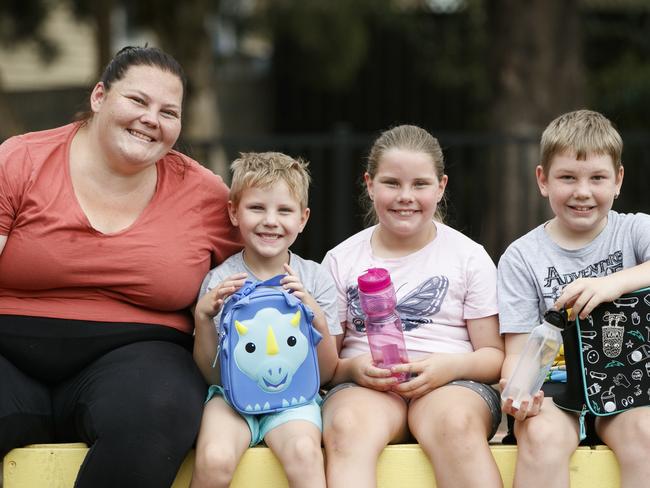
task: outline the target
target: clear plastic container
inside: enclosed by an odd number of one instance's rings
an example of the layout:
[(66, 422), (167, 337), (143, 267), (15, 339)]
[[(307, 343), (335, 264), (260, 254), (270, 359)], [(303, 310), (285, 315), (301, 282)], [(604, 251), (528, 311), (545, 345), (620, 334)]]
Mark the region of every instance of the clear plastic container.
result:
[[(394, 365), (408, 362), (408, 357), (405, 345), (401, 320), (396, 312), (396, 296), (389, 272), (382, 268), (370, 268), (358, 278), (360, 305), (366, 316), (365, 324), (367, 336), (373, 361), (376, 366), (388, 369)], [(401, 381), (405, 381), (409, 376), (405, 373), (397, 373), (393, 375)]]
[(550, 310), (545, 313), (543, 322), (534, 328), (530, 334), (517, 363), (500, 397), (505, 401), (511, 397), (513, 401), (512, 406), (519, 409), (522, 402), (531, 400), (534, 395), (540, 390), (559, 350), (562, 343), (561, 333), (567, 322), (567, 316), (565, 311)]

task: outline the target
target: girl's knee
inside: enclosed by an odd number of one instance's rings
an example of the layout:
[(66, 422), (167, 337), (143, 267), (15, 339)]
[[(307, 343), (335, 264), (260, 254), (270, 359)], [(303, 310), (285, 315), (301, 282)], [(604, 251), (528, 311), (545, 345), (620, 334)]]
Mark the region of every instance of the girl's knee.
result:
[(465, 410), (457, 411), (449, 411), (447, 410), (429, 419), (424, 426), (421, 420), (410, 419), (410, 429), (414, 436), (421, 442), (431, 441), (438, 445), (444, 445), (454, 449), (472, 446), (478, 443), (483, 444), (487, 444), (487, 428), (480, 416), (473, 412)]
[(357, 412), (351, 409), (339, 409), (335, 414), (330, 417), (324, 426), (323, 437), (323, 441), (327, 452), (329, 456), (335, 456), (340, 455), (344, 456), (351, 455), (357, 451), (359, 442), (364, 438), (361, 417)]
[(351, 408), (339, 409), (330, 416), (324, 427), (324, 431), (323, 436), (333, 440), (338, 440), (357, 437), (363, 429), (364, 417), (358, 410)]

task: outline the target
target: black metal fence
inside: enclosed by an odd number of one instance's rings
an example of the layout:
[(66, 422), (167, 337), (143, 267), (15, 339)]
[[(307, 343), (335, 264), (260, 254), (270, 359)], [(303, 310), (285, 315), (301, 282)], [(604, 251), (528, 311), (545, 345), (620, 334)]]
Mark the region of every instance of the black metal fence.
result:
[[(538, 162), (538, 136), (517, 137), (500, 134), (474, 133), (438, 133), (443, 148), (449, 180), (447, 191), (447, 222), (484, 246), (496, 262), (509, 243), (549, 217), (550, 213), (546, 200), (540, 196), (535, 180), (534, 169)], [(281, 151), (293, 156), (300, 156), (309, 161), (313, 180), (310, 195), (311, 218), (306, 228), (292, 249), (304, 257), (319, 261), (328, 249), (364, 227), (359, 200), (366, 155), (376, 134), (356, 134), (342, 129), (327, 134), (226, 138), (208, 143), (183, 144), (182, 149), (200, 161), (214, 160), (214, 154), (221, 152), (223, 161), (231, 161), (242, 151)], [(650, 196), (645, 170), (650, 167), (650, 133), (623, 133), (625, 177), (621, 196), (615, 203), (615, 209), (624, 212), (650, 212)], [(225, 164), (218, 172), (228, 173)]]

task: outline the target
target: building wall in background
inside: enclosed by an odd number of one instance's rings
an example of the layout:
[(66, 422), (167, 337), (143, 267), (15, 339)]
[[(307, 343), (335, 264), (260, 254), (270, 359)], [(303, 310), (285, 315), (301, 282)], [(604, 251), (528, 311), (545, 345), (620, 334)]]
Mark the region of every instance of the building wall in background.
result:
[(47, 37), (52, 39), (58, 45), (59, 55), (49, 64), (40, 59), (37, 48), (31, 42), (22, 43), (11, 49), (0, 49), (0, 79), (6, 91), (11, 92), (58, 89), (87, 86), (95, 79), (96, 53), (92, 27), (88, 24), (77, 21), (66, 7), (60, 5), (53, 8), (51, 16), (47, 19), (44, 30)]

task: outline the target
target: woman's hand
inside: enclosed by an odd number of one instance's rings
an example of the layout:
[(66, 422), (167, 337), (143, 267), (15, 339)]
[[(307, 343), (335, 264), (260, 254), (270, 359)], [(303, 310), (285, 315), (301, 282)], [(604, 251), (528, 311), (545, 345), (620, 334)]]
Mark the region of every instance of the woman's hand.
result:
[(393, 377), (390, 369), (379, 368), (374, 366), (370, 353), (350, 359), (351, 364), (349, 366), (351, 379), (358, 385), (370, 388), (379, 391), (390, 391), (397, 382), (397, 378)]
[[(532, 397), (532, 403), (529, 401), (522, 401), (519, 408), (513, 407), (513, 399), (509, 397), (502, 403), (502, 411), (507, 414), (513, 416), (515, 420), (522, 421), (527, 418), (535, 416), (539, 414), (544, 398), (544, 393), (541, 389)], [(505, 387), (508, 380), (505, 379), (501, 379), (499, 385), (502, 392)]]
[(227, 277), (217, 286), (205, 294), (201, 298), (197, 303), (195, 309), (195, 317), (199, 320), (210, 320), (218, 314), (221, 309), (226, 298), (242, 287), (248, 274), (244, 273), (238, 273)]
[(405, 398), (414, 399), (421, 397), (441, 386), (453, 381), (454, 377), (450, 372), (452, 370), (450, 360), (452, 355), (432, 353), (427, 358), (417, 361), (396, 365), (391, 368), (392, 373), (406, 373), (415, 377), (405, 382), (396, 385), (393, 390)]

